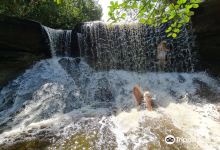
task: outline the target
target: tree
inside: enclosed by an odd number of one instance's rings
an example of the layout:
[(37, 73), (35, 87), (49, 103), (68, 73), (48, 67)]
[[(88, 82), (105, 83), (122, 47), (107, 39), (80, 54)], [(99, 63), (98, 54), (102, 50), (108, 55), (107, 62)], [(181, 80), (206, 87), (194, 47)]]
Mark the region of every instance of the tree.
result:
[(178, 34), (181, 30), (181, 27), (190, 22), (191, 16), (195, 14), (194, 13), (193, 9), (199, 8), (199, 4), (203, 1), (201, 0), (122, 0), (121, 4), (117, 1), (111, 1), (109, 6), (110, 10), (108, 14), (111, 20), (114, 22), (127, 19), (137, 20), (141, 23), (157, 27), (165, 23), (169, 23), (169, 25), (166, 30), (167, 35), (168, 37), (173, 36), (171, 37), (176, 38)]
[(89, 21), (99, 20), (101, 17), (102, 12), (101, 7), (95, 0), (12, 0), (14, 1), (8, 0), (4, 0), (0, 1), (0, 14), (9, 16), (13, 16), (23, 18), (29, 19), (41, 22), (42, 24), (55, 28), (72, 28), (77, 24), (82, 22)]

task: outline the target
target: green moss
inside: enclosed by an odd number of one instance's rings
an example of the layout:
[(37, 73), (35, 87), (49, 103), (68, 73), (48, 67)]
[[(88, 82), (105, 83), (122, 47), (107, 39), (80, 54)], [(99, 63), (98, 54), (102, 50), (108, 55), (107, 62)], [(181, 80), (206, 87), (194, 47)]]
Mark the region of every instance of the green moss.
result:
[(183, 137), (187, 138), (187, 135), (182, 131), (176, 127), (174, 125), (170, 119), (166, 118), (167, 119), (150, 120), (146, 120), (145, 124), (144, 122), (146, 128), (149, 127), (150, 127), (151, 132), (156, 136), (156, 140), (152, 141), (148, 143), (148, 149), (151, 150), (156, 150), (160, 149), (167, 150), (187, 150), (189, 149), (194, 150), (198, 150), (201, 148), (195, 143), (188, 143), (186, 144), (178, 142), (179, 143), (175, 142), (174, 144), (169, 145), (165, 143), (165, 137), (168, 135), (172, 135), (175, 137)]
[(79, 150), (86, 149), (86, 150), (94, 146), (95, 144), (98, 140), (98, 135), (95, 131), (95, 133), (89, 132), (81, 132), (77, 133), (73, 135), (69, 138), (63, 141), (62, 144), (56, 144), (50, 148), (55, 149), (57, 149), (68, 150), (72, 148), (77, 149), (81, 149)]
[(0, 150), (46, 150), (47, 148), (50, 144), (51, 143), (47, 140), (43, 140), (35, 139), (34, 140), (19, 142), (12, 145), (0, 145)]

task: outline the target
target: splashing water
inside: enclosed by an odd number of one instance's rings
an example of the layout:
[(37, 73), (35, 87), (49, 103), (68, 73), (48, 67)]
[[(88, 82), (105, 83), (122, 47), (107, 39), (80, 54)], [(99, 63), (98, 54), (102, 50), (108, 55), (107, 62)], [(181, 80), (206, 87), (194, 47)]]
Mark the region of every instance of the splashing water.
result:
[(167, 41), (167, 45), (170, 50), (167, 54), (167, 60), (165, 69), (161, 71), (171, 72), (170, 71), (177, 72), (189, 72), (194, 71), (196, 62), (196, 54), (194, 50), (195, 49), (194, 38), (193, 34), (191, 30), (184, 27), (176, 39), (167, 38), (165, 33), (166, 25), (156, 28), (146, 26), (139, 24), (108, 24), (100, 22), (88, 22), (83, 25), (81, 31), (80, 37), (80, 41), (81, 55), (86, 58), (93, 67), (99, 70), (119, 69), (137, 71), (139, 72), (144, 71), (159, 71), (159, 63), (157, 59), (157, 48), (158, 44), (162, 41)]
[[(41, 138), (50, 140), (50, 144), (49, 149), (67, 149), (70, 147), (77, 149), (135, 149), (175, 149), (179, 148), (186, 149), (219, 149), (220, 131), (218, 104), (209, 104), (209, 96), (213, 98), (219, 99), (220, 95), (220, 86), (217, 80), (210, 77), (205, 72), (195, 73), (139, 73), (120, 70), (114, 70), (98, 72), (93, 70), (84, 60), (80, 62), (72, 58), (54, 58), (40, 61), (18, 78), (2, 89), (0, 95), (0, 130), (1, 128), (0, 140), (1, 144), (11, 144), (36, 138)], [(149, 112), (144, 109), (137, 111), (135, 107), (135, 102), (132, 93), (132, 89), (135, 84), (140, 84), (143, 89), (149, 89), (156, 99), (153, 101), (157, 106), (153, 112)], [(196, 141), (185, 143), (177, 143), (173, 145), (167, 145), (164, 141), (164, 137), (169, 134), (179, 137), (195, 138)], [(207, 87), (212, 93), (205, 96), (200, 92)]]
[(52, 57), (59, 56), (70, 56), (71, 48), (71, 38), (72, 30), (57, 30), (44, 26), (41, 27), (46, 31), (46, 32), (49, 39), (50, 48)]
[[(137, 25), (135, 26), (117, 26), (111, 27), (98, 23), (92, 23), (83, 25), (81, 33), (77, 33), (79, 45), (81, 52), (82, 58), (59, 57), (60, 56), (69, 56), (68, 52), (71, 45), (71, 31), (56, 30), (49, 28), (43, 27), (49, 36), (52, 58), (38, 62), (31, 68), (22, 75), (3, 88), (0, 92), (0, 149), (22, 149), (26, 147), (34, 149), (93, 149), (97, 150), (106, 149), (132, 150), (153, 149), (169, 150), (186, 149), (220, 149), (220, 101), (220, 84), (218, 80), (211, 77), (206, 72), (190, 73), (177, 73), (145, 72), (148, 71), (155, 71), (157, 67), (154, 59), (155, 55), (155, 44), (163, 39), (163, 35), (159, 35), (161, 30), (154, 30)], [(192, 71), (194, 67), (194, 55), (192, 51), (192, 42), (188, 31), (184, 31), (182, 37), (177, 40), (173, 40), (173, 51), (168, 56), (174, 60), (167, 64), (168, 71)], [(144, 107), (138, 111), (135, 106), (135, 102), (132, 93), (132, 89), (138, 83), (144, 90), (148, 90), (153, 94), (155, 107), (153, 112), (147, 112)], [(172, 135), (176, 137), (176, 142), (170, 146), (164, 142), (167, 135)], [(148, 36), (142, 35), (147, 32)]]

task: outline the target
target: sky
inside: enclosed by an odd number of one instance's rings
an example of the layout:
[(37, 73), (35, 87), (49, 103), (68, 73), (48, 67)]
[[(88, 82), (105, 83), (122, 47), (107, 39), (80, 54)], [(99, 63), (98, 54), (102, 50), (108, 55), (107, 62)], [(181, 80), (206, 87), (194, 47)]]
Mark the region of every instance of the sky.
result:
[[(103, 12), (102, 21), (103, 21), (107, 22), (108, 18), (108, 10), (109, 12), (108, 6), (110, 5), (110, 1), (114, 1), (116, 0), (99, 0), (99, 4), (102, 6)], [(121, 2), (123, 0), (118, 0), (116, 1)]]
[(107, 22), (108, 18), (108, 9), (109, 11), (108, 7), (110, 3), (110, 0), (99, 0), (99, 3), (102, 7), (103, 12), (102, 21), (103, 21)]

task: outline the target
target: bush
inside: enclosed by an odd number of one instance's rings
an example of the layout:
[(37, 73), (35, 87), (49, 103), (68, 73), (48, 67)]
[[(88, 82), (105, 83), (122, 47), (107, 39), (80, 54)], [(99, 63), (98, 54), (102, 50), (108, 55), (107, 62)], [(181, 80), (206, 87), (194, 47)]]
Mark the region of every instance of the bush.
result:
[(0, 14), (2, 15), (11, 16), (28, 19), (34, 20), (40, 22), (45, 25), (54, 28), (72, 28), (77, 24), (82, 22), (89, 21), (100, 20), (102, 13), (101, 6), (94, 0), (62, 0), (62, 2), (61, 3), (57, 3), (52, 0), (9, 0), (1, 0), (0, 3)]

